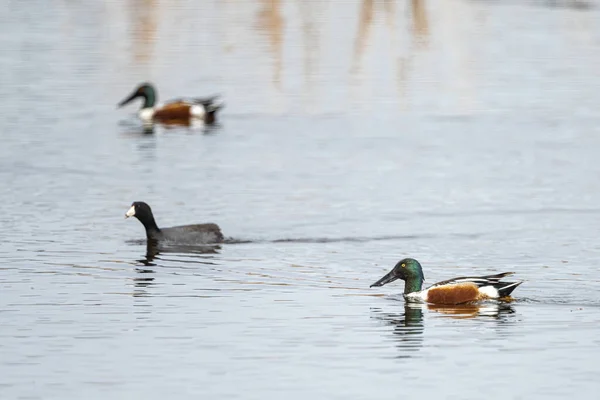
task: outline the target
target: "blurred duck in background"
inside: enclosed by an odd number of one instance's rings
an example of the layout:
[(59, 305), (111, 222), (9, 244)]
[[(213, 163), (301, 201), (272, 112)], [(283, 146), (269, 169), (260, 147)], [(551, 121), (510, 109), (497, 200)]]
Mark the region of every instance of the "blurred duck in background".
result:
[(224, 103), (220, 101), (218, 95), (204, 98), (183, 98), (171, 100), (161, 105), (157, 105), (157, 92), (153, 85), (149, 83), (142, 83), (126, 98), (118, 104), (119, 108), (124, 106), (138, 98), (143, 98), (143, 103), (138, 113), (139, 118), (146, 123), (158, 123), (184, 125), (190, 125), (191, 122), (197, 121), (201, 121), (207, 124), (215, 124), (217, 117), (217, 112), (224, 107)]

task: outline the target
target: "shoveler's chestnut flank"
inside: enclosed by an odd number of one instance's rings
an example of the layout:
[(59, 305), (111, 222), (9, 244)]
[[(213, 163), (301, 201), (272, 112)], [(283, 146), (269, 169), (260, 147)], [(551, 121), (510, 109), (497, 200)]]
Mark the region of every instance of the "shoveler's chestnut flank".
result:
[(137, 98), (142, 98), (144, 101), (138, 113), (139, 118), (145, 122), (158, 122), (168, 124), (187, 124), (192, 120), (200, 120), (208, 124), (216, 123), (216, 115), (219, 110), (224, 107), (224, 104), (218, 100), (218, 96), (199, 98), (177, 99), (169, 101), (162, 105), (156, 107), (157, 95), (155, 88), (149, 83), (142, 83), (126, 98), (118, 104), (118, 107), (122, 107)]
[(509, 296), (516, 287), (524, 281), (509, 282), (501, 281), (504, 277), (514, 274), (509, 272), (478, 277), (460, 277), (436, 283), (422, 291), (424, 276), (421, 265), (416, 259), (406, 258), (397, 263), (391, 271), (371, 286), (381, 286), (399, 279), (405, 280), (404, 298), (408, 301), (423, 301), (434, 304), (445, 304), (452, 305), (479, 301), (486, 299), (496, 299)]

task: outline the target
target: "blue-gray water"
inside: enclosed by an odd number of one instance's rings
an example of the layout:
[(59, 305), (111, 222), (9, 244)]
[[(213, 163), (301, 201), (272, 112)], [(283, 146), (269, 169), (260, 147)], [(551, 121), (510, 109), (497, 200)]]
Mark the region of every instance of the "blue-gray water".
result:
[[(569, 1), (255, 1), (73, 1), (8, 2), (0, 10), (0, 389), (1, 399), (280, 399), (364, 399), (431, 398), (468, 399), (595, 398), (599, 385), (600, 259), (600, 144), (599, 11), (597, 2)], [(401, 282), (369, 290), (369, 286), (406, 255), (423, 262), (427, 284), (456, 276), (513, 271), (526, 282), (514, 292), (515, 302), (497, 307), (404, 307)], [(116, 105), (139, 81), (154, 81), (162, 98), (222, 93), (227, 103), (219, 129), (157, 129), (145, 135), (134, 115), (136, 106), (116, 111)], [(123, 216), (134, 199), (149, 202), (160, 226), (212, 221), (227, 235), (251, 243), (223, 245), (216, 254), (164, 253), (147, 260), (142, 224)]]

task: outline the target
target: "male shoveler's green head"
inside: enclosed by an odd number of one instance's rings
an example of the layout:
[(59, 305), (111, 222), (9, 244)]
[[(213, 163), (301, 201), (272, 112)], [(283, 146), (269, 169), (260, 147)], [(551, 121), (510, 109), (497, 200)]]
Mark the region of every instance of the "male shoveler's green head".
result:
[(405, 281), (405, 287), (404, 294), (407, 294), (420, 291), (424, 280), (424, 276), (421, 265), (417, 260), (410, 258), (405, 258), (398, 262), (393, 269), (379, 280), (371, 285), (370, 287), (381, 286), (394, 281), (400, 279)]
[(139, 97), (143, 98), (144, 102), (141, 108), (150, 108), (154, 107), (157, 98), (155, 89), (152, 84), (148, 83), (141, 83), (133, 92), (133, 93), (118, 104), (118, 107), (121, 107), (129, 103), (135, 99)]

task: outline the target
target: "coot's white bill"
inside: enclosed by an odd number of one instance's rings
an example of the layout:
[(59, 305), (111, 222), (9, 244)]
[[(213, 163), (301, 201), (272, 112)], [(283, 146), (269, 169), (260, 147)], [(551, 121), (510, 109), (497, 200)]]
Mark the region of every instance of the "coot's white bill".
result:
[(127, 212), (125, 215), (125, 219), (126, 218), (130, 217), (135, 216), (135, 206), (131, 206), (131, 207)]

